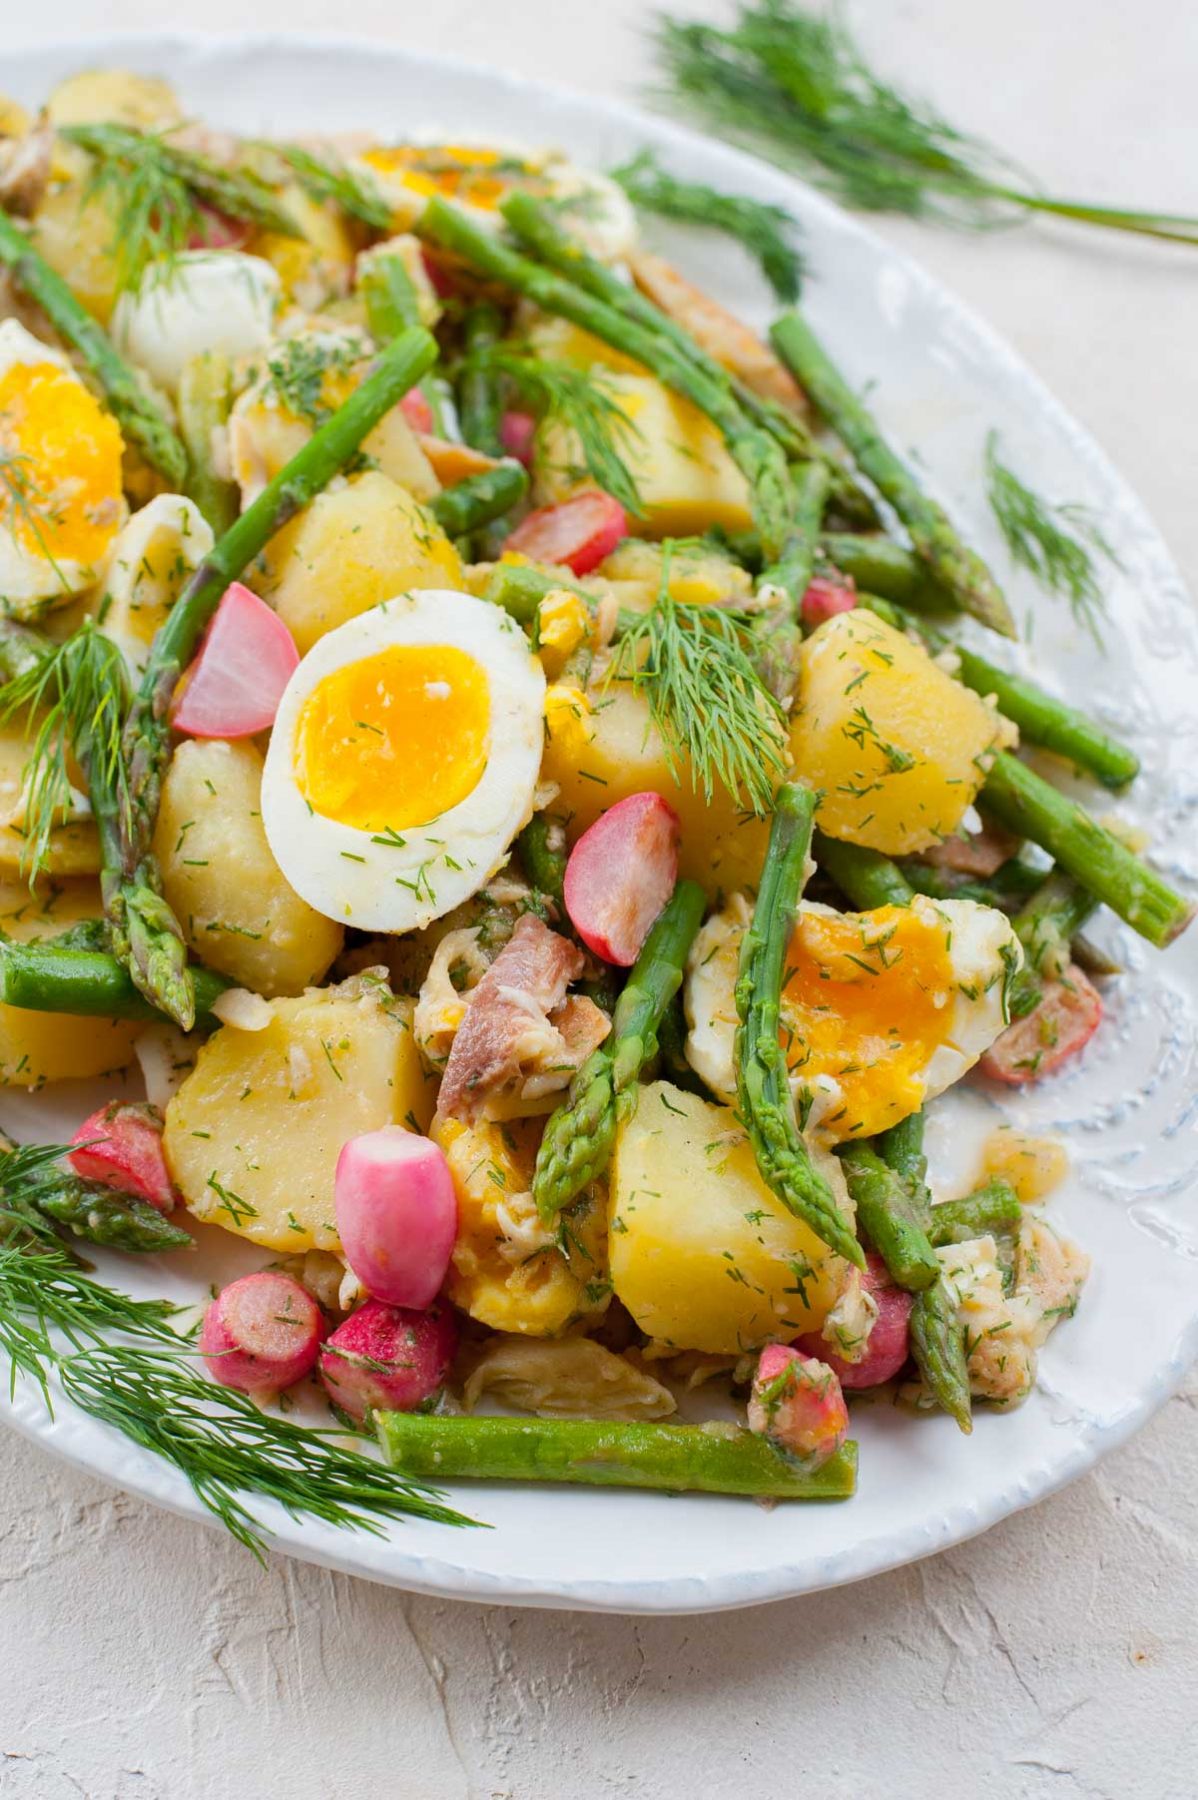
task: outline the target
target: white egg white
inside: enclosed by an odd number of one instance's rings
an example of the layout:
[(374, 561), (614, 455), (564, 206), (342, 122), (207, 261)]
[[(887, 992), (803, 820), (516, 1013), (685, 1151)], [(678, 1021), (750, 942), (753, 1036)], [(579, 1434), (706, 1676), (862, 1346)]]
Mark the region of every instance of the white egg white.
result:
[[(287, 880), (302, 898), (324, 915), (364, 929), (396, 933), (422, 928), (476, 893), (502, 863), (517, 832), (530, 817), (543, 749), (544, 674), (521, 628), (500, 609), (458, 591), (425, 590), (393, 598), (328, 633), (304, 657), (287, 686), (274, 725), (262, 783), (262, 818), (270, 846)], [(376, 841), (381, 836), (312, 812), (297, 780), (297, 737), (303, 706), (317, 685), (333, 672), (397, 645), (451, 646), (476, 660), (487, 671), (490, 711), (486, 765), (476, 785), (464, 799), (425, 825), (402, 828), (401, 843)]]
[(173, 393), (189, 360), (205, 352), (219, 352), (235, 358), (261, 349), (270, 341), (281, 290), (280, 276), (267, 260), (237, 251), (195, 251), (181, 254), (172, 265), (150, 264), (136, 293), (121, 295), (113, 315), (113, 334), (120, 351), (145, 370), (158, 385)]
[(213, 532), (194, 502), (178, 494), (159, 494), (128, 520), (113, 543), (102, 581), (97, 616), (103, 632), (121, 650), (132, 677), (139, 677), (145, 668), (153, 636), (182, 587), (213, 545)]

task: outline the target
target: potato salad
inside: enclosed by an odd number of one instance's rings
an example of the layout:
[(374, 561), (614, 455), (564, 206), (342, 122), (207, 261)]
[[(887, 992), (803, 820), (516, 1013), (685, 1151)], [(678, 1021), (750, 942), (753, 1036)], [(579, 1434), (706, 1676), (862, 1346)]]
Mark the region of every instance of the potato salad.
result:
[[(1137, 758), (1075, 706), (1012, 668), (1013, 616), (997, 579), (868, 410), (801, 304), (793, 220), (744, 196), (720, 195), (711, 217), (762, 257), (781, 307), (760, 336), (653, 250), (652, 207), (697, 218), (705, 192), (668, 175), (582, 169), (564, 149), (395, 138), (267, 140), (208, 127), (162, 81), (109, 69), (62, 82), (35, 117), (0, 102), (0, 1083), (17, 1090), (101, 1080), (70, 1144), (9, 1146), (0, 1166), (0, 1339), (18, 1368), (52, 1367), (73, 1399), (178, 1463), (239, 1535), (250, 1534), (234, 1493), (268, 1492), (342, 1523), (405, 1509), (440, 1517), (428, 1480), (544, 1480), (830, 1501), (855, 1490), (852, 1404), (883, 1391), (910, 1412), (910, 1432), (961, 1429), (1028, 1398), (1044, 1340), (1078, 1305), (1089, 1261), (1052, 1218), (1065, 1152), (1003, 1126), (964, 1182), (934, 1180), (924, 1153), (924, 1117), (959, 1082), (1002, 1093), (1076, 1067), (1101, 1023), (1109, 965), (1084, 932), (1101, 905), (1161, 949), (1192, 911), (1130, 842), (1072, 796), (1131, 782)], [(77, 1247), (178, 1256), (220, 1234), (241, 1259), (193, 1328), (122, 1294), (115, 1260), (91, 1281)], [(288, 1417), (296, 1409), (376, 1443), (381, 1462)], [(41, 1316), (76, 1347), (12, 1322)]]

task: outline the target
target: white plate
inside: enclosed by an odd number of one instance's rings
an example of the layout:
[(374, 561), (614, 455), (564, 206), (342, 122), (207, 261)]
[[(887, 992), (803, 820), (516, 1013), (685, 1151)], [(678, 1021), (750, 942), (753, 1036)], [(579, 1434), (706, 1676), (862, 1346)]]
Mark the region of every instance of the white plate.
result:
[[(1071, 1480), (1142, 1424), (1175, 1387), (1198, 1347), (1198, 1100), (1195, 1096), (1198, 931), (1162, 958), (1106, 917), (1098, 931), (1130, 971), (1113, 989), (1109, 1019), (1080, 1068), (1006, 1103), (1007, 1118), (1069, 1139), (1074, 1176), (1052, 1203), (1054, 1217), (1092, 1252), (1095, 1267), (1077, 1318), (1056, 1334), (1043, 1356), (1039, 1391), (1013, 1416), (982, 1415), (968, 1441), (946, 1417), (917, 1421), (883, 1406), (856, 1409), (862, 1461), (858, 1497), (845, 1505), (759, 1509), (734, 1500), (565, 1489), (462, 1486), (454, 1500), (495, 1529), (471, 1532), (411, 1521), (378, 1538), (336, 1531), (263, 1505), (259, 1516), (281, 1550), (387, 1583), (460, 1598), (639, 1612), (677, 1612), (747, 1605), (860, 1578), (956, 1543)], [(195, 115), (245, 132), (361, 128), (398, 135), (428, 129), (567, 146), (580, 160), (605, 168), (649, 143), (681, 174), (790, 206), (804, 223), (812, 271), (809, 310), (854, 383), (874, 382), (871, 401), (896, 445), (913, 451), (930, 482), (1000, 573), (1022, 620), (1034, 611), (1038, 674), (1082, 701), (1141, 751), (1146, 771), (1121, 813), (1150, 823), (1163, 867), (1184, 882), (1198, 880), (1198, 624), (1177, 572), (1143, 508), (1091, 441), (1002, 342), (921, 270), (807, 188), (749, 158), (621, 106), (362, 41), (166, 37), (108, 41), (8, 55), (3, 85), (35, 104), (55, 80), (86, 65), (125, 65), (172, 78)], [(1104, 658), (1075, 627), (1067, 609), (1010, 572), (982, 497), (981, 456), (989, 428), (1000, 428), (1008, 454), (1041, 490), (1094, 507), (1123, 565), (1108, 581), (1113, 619)], [(71, 1461), (196, 1520), (207, 1516), (171, 1469), (62, 1403), (51, 1423), (36, 1393), (22, 1388), (1, 1415)], [(663, 238), (668, 252), (714, 292), (760, 323), (769, 316), (768, 296), (738, 252), (681, 232)], [(992, 1098), (973, 1089), (937, 1105), (931, 1145), (935, 1169), (966, 1175), (978, 1136), (997, 1120)], [(219, 1262), (207, 1248), (186, 1269), (122, 1262), (118, 1279), (133, 1291), (199, 1297)], [(52, 1138), (85, 1114), (84, 1095), (5, 1099), (4, 1120), (22, 1136)]]

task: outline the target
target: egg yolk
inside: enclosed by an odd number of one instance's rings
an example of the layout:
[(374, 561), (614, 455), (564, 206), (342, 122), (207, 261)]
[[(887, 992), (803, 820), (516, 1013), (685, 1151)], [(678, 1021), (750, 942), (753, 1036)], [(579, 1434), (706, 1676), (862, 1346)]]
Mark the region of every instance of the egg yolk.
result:
[(0, 377), (0, 460), (4, 464), (0, 486), (0, 520), (28, 555), (91, 565), (103, 558), (121, 522), (122, 440), (118, 426), (72, 372), (52, 361), (12, 364)]
[(916, 1110), (924, 1097), (921, 1076), (936, 1049), (945, 1042), (951, 1018), (954, 977), (949, 924), (929, 921), (904, 908), (885, 907), (863, 915), (828, 916), (804, 912), (790, 942), (782, 1000), (782, 1042), (790, 1072), (809, 1084), (820, 1075), (836, 1081), (843, 1097), (820, 1119), (820, 1129), (838, 1141), (875, 1134)]
[[(451, 145), (435, 147), (405, 145), (389, 148), (375, 148), (364, 153), (362, 160), (383, 172), (400, 176), (404, 185), (417, 193), (429, 196), (440, 195), (485, 211), (494, 211), (508, 192), (509, 182), (504, 177), (513, 173), (513, 162), (493, 150)], [(503, 174), (491, 172), (501, 168)]]
[(299, 787), (315, 813), (363, 831), (378, 834), (428, 824), (464, 800), (477, 784), (487, 763), (490, 714), (489, 681), (483, 665), (453, 646), (396, 645), (330, 673), (314, 688), (301, 709), (296, 741)]

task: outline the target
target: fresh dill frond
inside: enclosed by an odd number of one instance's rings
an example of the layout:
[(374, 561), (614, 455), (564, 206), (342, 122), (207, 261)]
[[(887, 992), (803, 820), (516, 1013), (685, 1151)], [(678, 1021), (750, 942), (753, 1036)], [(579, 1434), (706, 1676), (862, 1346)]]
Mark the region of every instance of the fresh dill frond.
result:
[(742, 0), (733, 27), (726, 29), (667, 16), (659, 18), (653, 32), (669, 98), (696, 110), (707, 124), (808, 175), (849, 208), (937, 217), (976, 227), (1011, 222), (1021, 214), (1039, 213), (1177, 242), (1198, 244), (1198, 218), (1057, 199), (1044, 194), (1001, 152), (956, 128), (932, 106), (905, 93), (873, 72), (840, 16), (808, 13), (790, 0)]
[(268, 146), (286, 165), (309, 198), (319, 203), (332, 202), (344, 213), (378, 231), (390, 231), (392, 224), (392, 210), (385, 200), (349, 167), (330, 153), (323, 158), (298, 145), (273, 143)]
[(59, 522), (52, 499), (43, 492), (29, 456), (25, 452), (13, 451), (0, 444), (0, 520), (19, 542), (23, 531), (32, 539), (38, 550), (52, 568), (64, 591), (69, 591), (67, 580), (49, 546), (47, 535)]
[(605, 680), (625, 680), (645, 694), (675, 779), (689, 766), (693, 783), (709, 804), (718, 783), (755, 815), (764, 816), (771, 810), (775, 789), (785, 770), (784, 713), (758, 676), (745, 648), (744, 634), (750, 622), (746, 614), (718, 607), (678, 604), (669, 591), (672, 545), (665, 541), (660, 588), (655, 604), (646, 613), (624, 621)]
[(184, 250), (213, 242), (213, 210), (258, 227), (291, 236), (303, 235), (264, 181), (247, 170), (231, 169), (171, 141), (170, 135), (117, 124), (99, 123), (63, 126), (62, 135), (88, 153), (92, 161), (85, 188), (85, 199), (101, 198), (111, 209), (114, 222), (113, 250), (117, 292), (136, 291), (149, 265), (157, 263), (168, 276)]
[(575, 435), (587, 474), (630, 513), (641, 513), (641, 496), (625, 455), (627, 444), (642, 437), (637, 425), (624, 413), (600, 370), (579, 370), (562, 361), (542, 358), (504, 345), (490, 345), (470, 353), (462, 364), (463, 370), (486, 369), (509, 377), (520, 397), (538, 413)]
[(1050, 503), (1030, 490), (1000, 458), (997, 432), (992, 431), (987, 438), (985, 457), (988, 499), (1013, 561), (1033, 574), (1046, 589), (1068, 600), (1076, 621), (1088, 631), (1099, 648), (1105, 649), (1099, 623), (1107, 611), (1095, 564), (1096, 554), (1118, 567), (1119, 559), (1087, 507), (1072, 503)]
[(124, 665), (119, 650), (88, 619), (66, 640), (0, 688), (0, 720), (7, 722), (20, 716), (35, 733), (23, 774), (25, 801), (23, 864), (31, 878), (45, 867), (53, 829), (66, 817), (73, 803), (72, 764), (77, 760), (94, 769), (106, 788), (128, 802), (121, 739), (129, 693)]
[(796, 241), (797, 225), (784, 208), (743, 195), (726, 193), (698, 183), (680, 180), (664, 169), (652, 151), (647, 149), (610, 173), (637, 207), (678, 222), (716, 230), (737, 240), (760, 267), (778, 299), (792, 304), (799, 296), (805, 269)]

